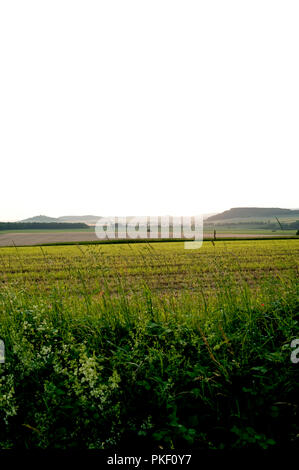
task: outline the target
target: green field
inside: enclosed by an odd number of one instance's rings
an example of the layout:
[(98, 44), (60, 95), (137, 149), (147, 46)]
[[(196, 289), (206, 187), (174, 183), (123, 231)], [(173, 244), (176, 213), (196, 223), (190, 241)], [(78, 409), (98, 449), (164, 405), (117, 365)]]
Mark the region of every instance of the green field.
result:
[(299, 365), (291, 362), (291, 341), (299, 336), (298, 260), (299, 240), (206, 241), (200, 250), (185, 250), (183, 242), (8, 248), (0, 248), (0, 337), (5, 343), (5, 364), (0, 364), (0, 448), (88, 448), (107, 449), (123, 444), (145, 445), (151, 448), (172, 448), (187, 447), (198, 449), (265, 448), (298, 445), (298, 422), (297, 418)]
[[(246, 234), (251, 235), (258, 234), (262, 234), (270, 236), (295, 236), (297, 231), (298, 230), (283, 230), (279, 229), (275, 230), (270, 229), (248, 228), (237, 228), (217, 227), (216, 230), (216, 235), (217, 237), (217, 233), (221, 233), (226, 234), (224, 233), (239, 234)], [(213, 229), (210, 230), (205, 228), (204, 233), (213, 233)]]
[[(253, 228), (249, 227), (247, 228), (237, 227), (239, 228), (231, 227), (233, 228), (224, 227), (218, 226), (220, 227), (216, 227), (216, 234), (219, 233), (243, 234), (247, 234), (252, 235), (257, 234), (288, 236), (295, 236), (297, 231), (298, 230), (282, 230), (278, 228), (277, 230), (265, 229)], [(12, 230), (1, 230), (0, 235), (3, 234), (32, 233), (59, 233), (63, 232), (67, 233), (78, 232), (94, 232), (96, 228), (92, 227), (87, 228), (75, 229), (34, 229)], [(204, 228), (204, 234), (213, 234), (214, 227), (209, 228)]]

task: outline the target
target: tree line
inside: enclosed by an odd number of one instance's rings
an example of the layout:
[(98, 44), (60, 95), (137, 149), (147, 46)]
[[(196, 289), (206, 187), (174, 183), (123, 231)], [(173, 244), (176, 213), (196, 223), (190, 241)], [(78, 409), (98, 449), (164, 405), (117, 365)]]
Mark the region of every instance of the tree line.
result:
[(86, 229), (90, 227), (84, 223), (65, 223), (63, 222), (59, 223), (53, 222), (49, 223), (43, 222), (45, 223), (35, 222), (23, 222), (25, 223), (19, 222), (0, 222), (0, 231), (9, 230), (24, 230), (31, 229), (35, 230), (42, 229), (47, 229), (51, 230), (56, 229)]
[(289, 223), (279, 222), (273, 222), (273, 223), (261, 221), (257, 221), (253, 222), (254, 221), (246, 222), (231, 222), (212, 224), (214, 223), (204, 223), (205, 228), (206, 227), (215, 227), (215, 228), (219, 227), (236, 228), (239, 226), (252, 226), (252, 228), (256, 228), (269, 229), (276, 230), (280, 228), (284, 230), (295, 230), (299, 229), (299, 220)]

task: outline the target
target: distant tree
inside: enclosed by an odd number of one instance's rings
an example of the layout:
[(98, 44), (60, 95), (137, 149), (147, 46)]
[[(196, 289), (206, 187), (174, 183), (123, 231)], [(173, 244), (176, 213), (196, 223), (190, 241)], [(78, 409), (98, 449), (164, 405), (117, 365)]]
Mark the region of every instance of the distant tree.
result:
[(53, 230), (66, 229), (81, 229), (85, 228), (86, 229), (90, 227), (87, 224), (83, 223), (63, 223), (49, 222), (51, 223), (43, 222), (40, 223), (36, 222), (19, 223), (17, 222), (0, 222), (0, 230), (28, 230), (28, 229), (32, 230), (39, 229)]

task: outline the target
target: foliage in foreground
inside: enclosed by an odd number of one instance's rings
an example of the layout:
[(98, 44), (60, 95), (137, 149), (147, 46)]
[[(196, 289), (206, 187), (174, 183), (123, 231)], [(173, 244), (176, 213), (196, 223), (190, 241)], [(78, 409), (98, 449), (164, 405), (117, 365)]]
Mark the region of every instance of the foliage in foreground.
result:
[(43, 296), (34, 296), (25, 290), (3, 289), (0, 296), (1, 319), (0, 334), (6, 345), (6, 363), (0, 365), (0, 448), (108, 448), (126, 443), (171, 448), (185, 446), (199, 449), (261, 447), (298, 444), (298, 365), (290, 362), (290, 341), (298, 335), (299, 308), (297, 283), (295, 279), (287, 281), (269, 281), (264, 283), (259, 296), (233, 282), (219, 285), (212, 302), (201, 291), (157, 297), (145, 286), (143, 292), (130, 297), (124, 294), (120, 285), (119, 296), (113, 297), (105, 290), (97, 300), (88, 295), (78, 298), (68, 297), (56, 287)]

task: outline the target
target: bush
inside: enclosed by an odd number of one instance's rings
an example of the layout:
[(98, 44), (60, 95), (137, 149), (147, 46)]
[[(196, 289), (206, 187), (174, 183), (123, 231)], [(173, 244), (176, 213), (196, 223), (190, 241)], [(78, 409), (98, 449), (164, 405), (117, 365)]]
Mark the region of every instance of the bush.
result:
[[(0, 366), (1, 395), (0, 400), (0, 448), (91, 448), (104, 449), (131, 442), (157, 447), (188, 447), (200, 449), (258, 447), (264, 448), (295, 442), (298, 432), (296, 417), (298, 370), (290, 361), (289, 343), (298, 328), (298, 298), (293, 286), (285, 287), (283, 302), (272, 294), (264, 305), (253, 304), (248, 308), (235, 297), (234, 304), (224, 302), (207, 311), (180, 318), (178, 310), (181, 305), (174, 303), (168, 320), (147, 289), (137, 311), (132, 299), (128, 304), (125, 316), (121, 299), (110, 301), (114, 316), (104, 315), (108, 300), (103, 297), (101, 303), (88, 305), (95, 310), (88, 316), (84, 310), (84, 304), (77, 301), (76, 307), (67, 304), (57, 291), (48, 299), (32, 299), (25, 293), (17, 298), (11, 293), (2, 294), (2, 307), (7, 309), (2, 318), (0, 333), (6, 344), (6, 363)], [(188, 306), (194, 313), (195, 304), (190, 302)]]

